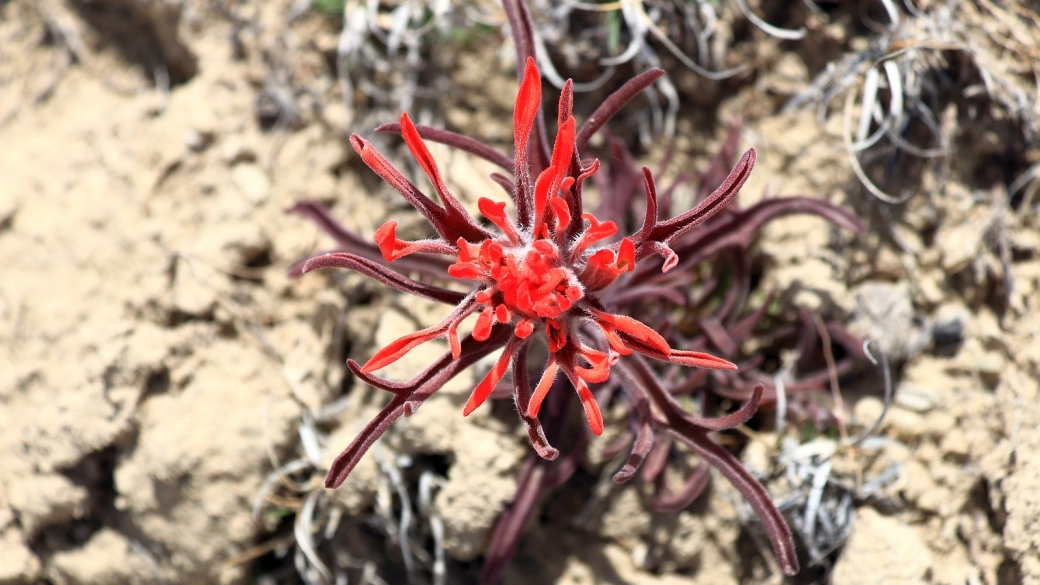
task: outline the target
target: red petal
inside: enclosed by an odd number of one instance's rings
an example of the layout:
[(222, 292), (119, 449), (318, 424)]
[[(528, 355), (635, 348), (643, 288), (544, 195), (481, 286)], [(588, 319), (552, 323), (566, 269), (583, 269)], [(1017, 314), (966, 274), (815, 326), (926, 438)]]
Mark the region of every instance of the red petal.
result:
[(447, 272), (452, 278), (478, 280), (489, 277), (486, 269), (473, 263), (466, 262), (464, 263), (456, 263), (449, 266)]
[(484, 197), (478, 198), (478, 208), (481, 214), (482, 214), (500, 228), (513, 244), (518, 245), (520, 241), (519, 235), (515, 226), (505, 211), (506, 202), (496, 202)]
[(635, 256), (634, 243), (627, 237), (622, 240), (617, 256), (616, 267), (619, 273), (631, 272), (635, 267)]
[(486, 257), (494, 264), (500, 264), (504, 255), (504, 251), (501, 243), (493, 241), (486, 240)]
[[(518, 152), (522, 149), (526, 153), (526, 145), (541, 102), (541, 85), (540, 74), (533, 58), (529, 57), (526, 63), (524, 76), (517, 95), (514, 112), (514, 130), (515, 148)], [(521, 169), (518, 163), (514, 174), (527, 172), (526, 168)], [(518, 157), (516, 163), (520, 162)]]
[(356, 134), (350, 137), (351, 144), (360, 155), (365, 163), (396, 190), (428, 219), (441, 237), (450, 242), (462, 233), (453, 233), (453, 228), (449, 225), (446, 211), (430, 199), (410, 182), (384, 157), (368, 142)]
[(571, 218), (568, 206), (565, 200), (560, 197), (553, 197), (549, 202), (550, 205), (557, 218), (556, 228), (557, 232), (561, 232), (563, 230), (569, 225)]
[(410, 119), (407, 113), (402, 113), (400, 120), (402, 137), (410, 150), (413, 156), (420, 165), (431, 180), (439, 194), (446, 189), (444, 187), (444, 182), (434, 159)]
[(667, 361), (685, 366), (724, 370), (737, 370), (736, 365), (724, 359), (705, 353), (673, 349), (670, 353)]
[(610, 347), (621, 355), (627, 355), (631, 354), (633, 350), (625, 344), (615, 331), (611, 329), (607, 332), (606, 336)]
[(429, 340), (439, 337), (444, 334), (445, 329), (441, 327), (423, 330), (403, 336), (376, 352), (372, 357), (362, 368), (362, 373), (369, 373), (382, 368), (398, 360), (415, 347)]
[(570, 163), (574, 155), (574, 143), (575, 123), (573, 118), (568, 118), (560, 127), (555, 142), (550, 166), (541, 173), (536, 181), (535, 192), (535, 223), (536, 229), (544, 219), (544, 215), (549, 199), (554, 197), (560, 189), (561, 184), (569, 169)]
[(594, 435), (599, 436), (603, 433), (604, 427), (603, 418), (597, 402), (585, 382), (579, 379), (577, 387), (577, 391), (583, 405), (588, 422)]
[(620, 272), (614, 267), (615, 259), (615, 254), (609, 249), (602, 249), (595, 252), (588, 260), (585, 268), (578, 279), (591, 291), (597, 291), (607, 287), (619, 276)]
[(532, 245), (532, 247), (543, 255), (554, 260), (559, 259), (555, 248), (552, 243), (547, 240), (542, 239), (535, 241)]
[(397, 258), (396, 254), (397, 250), (396, 227), (397, 221), (388, 221), (375, 231), (374, 239), (377, 243), (384, 259), (389, 262)]
[(494, 310), (491, 306), (487, 306), (481, 313), (474, 327), (472, 334), (474, 338), (479, 341), (486, 341), (490, 336), (491, 330), (494, 323)]
[(534, 200), (536, 224), (536, 231), (543, 227), (542, 220), (547, 200), (556, 193), (553, 193), (556, 176), (556, 169), (550, 166), (540, 173), (535, 184)]
[(534, 326), (530, 319), (522, 319), (515, 327), (514, 332), (516, 336), (522, 339), (528, 338), (534, 332)]
[(420, 252), (440, 254), (457, 254), (458, 250), (442, 241), (431, 241), (407, 242), (396, 238), (396, 228), (397, 222), (391, 220), (382, 225), (375, 233), (373, 239), (376, 241), (382, 255), (388, 263), (413, 253)]
[(516, 202), (518, 219), (522, 226), (529, 225), (532, 204), (528, 147), (531, 131), (539, 111), (541, 98), (541, 78), (533, 58), (529, 57), (526, 63), (524, 74), (517, 96), (514, 111), (514, 166), (515, 188), (514, 198)]
[(503, 323), (508, 323), (511, 319), (511, 315), (509, 309), (504, 304), (500, 304), (495, 307), (495, 317), (498, 322)]
[(459, 249), (458, 260), (460, 262), (467, 262), (473, 259), (474, 255), (469, 248), (470, 244), (463, 238), (461, 237), (457, 239), (456, 245)]
[(581, 237), (575, 245), (572, 253), (575, 257), (581, 255), (587, 247), (598, 241), (611, 236), (617, 233), (617, 225), (612, 221), (608, 221), (600, 223), (597, 218), (590, 214), (582, 214), (581, 218), (590, 221), (590, 226), (586, 228)]
[(453, 359), (458, 359), (461, 354), (461, 344), (458, 335), (457, 329), (459, 324), (463, 321), (465, 317), (463, 317), (453, 321), (449, 326), (448, 331), (448, 336), (449, 344)]
[(377, 243), (381, 253), (386, 261), (390, 262), (416, 252), (427, 251), (426, 249), (433, 247), (435, 243), (429, 242), (407, 242), (396, 238), (396, 230), (397, 222), (391, 220), (382, 225), (375, 233), (373, 238)]
[(467, 298), (460, 303), (449, 315), (438, 324), (420, 331), (403, 336), (376, 352), (372, 357), (361, 369), (362, 373), (367, 374), (384, 367), (398, 360), (414, 347), (429, 340), (443, 336), (474, 311), (476, 306), (472, 299)]
[(506, 347), (498, 360), (486, 376), (473, 391), (464, 408), (463, 415), (467, 416), (471, 413), (483, 403), (491, 393), (504, 376), (508, 368), (514, 352), (518, 344), (514, 338), (513, 342), (509, 343)]
[(591, 368), (576, 367), (575, 369), (579, 377), (591, 384), (604, 382), (609, 378), (611, 366), (617, 363), (618, 357), (617, 353), (608, 353), (602, 352), (583, 346), (581, 349), (581, 356), (590, 363)]
[(551, 166), (556, 169), (560, 181), (567, 174), (574, 152), (575, 122), (573, 118), (569, 117), (565, 122), (560, 125), (553, 149)]
[(472, 239), (476, 239), (492, 235), (472, 219), (459, 201), (448, 189), (431, 154), (422, 139), (418, 131), (406, 113), (402, 113), (400, 127), (401, 133), (413, 156), (420, 164), (431, 181), (443, 204), (445, 220), (455, 232)]
[(628, 316), (605, 313), (594, 310), (590, 310), (596, 319), (608, 324), (613, 328), (646, 343), (667, 356), (672, 350), (665, 339), (655, 331), (641, 322)]
[(535, 292), (536, 296), (540, 297), (551, 293), (562, 282), (568, 277), (567, 272), (561, 268), (553, 268), (545, 275), (546, 279), (544, 283)]
[(539, 411), (542, 403), (554, 380), (558, 370), (558, 365), (551, 357), (542, 376), (531, 398), (528, 410), (528, 417), (537, 417)]
[(599, 326), (611, 349), (612, 350), (623, 356), (630, 355), (633, 350), (624, 343), (613, 327), (600, 321), (594, 321), (597, 326)]
[(588, 263), (589, 266), (594, 266), (601, 269), (610, 269), (615, 260), (615, 255), (610, 249), (602, 249), (597, 251), (589, 258)]

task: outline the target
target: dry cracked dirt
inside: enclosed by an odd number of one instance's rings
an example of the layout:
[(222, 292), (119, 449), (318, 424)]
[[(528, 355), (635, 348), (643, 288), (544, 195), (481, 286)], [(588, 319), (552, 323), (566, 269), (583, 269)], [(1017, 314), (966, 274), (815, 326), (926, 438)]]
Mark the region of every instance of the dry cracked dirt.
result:
[[(261, 583), (324, 582), (319, 570), (296, 576), (300, 555), (293, 517), (319, 501), (323, 525), (312, 530), (327, 564), (349, 568), (352, 582), (402, 582), (400, 546), (386, 526), (401, 511), (392, 474), (412, 465), (434, 470), (438, 479), (424, 513), (442, 525), (449, 584), (474, 582), (496, 518), (511, 500), (529, 446), (514, 418), (487, 407), (464, 419), (460, 412), (475, 375), (462, 375), (390, 434), (336, 494), (322, 494), (316, 473), (294, 491), (270, 487), (273, 468), (299, 459), (320, 470), (386, 400), (382, 394), (351, 379), (343, 359), (361, 359), (403, 332), (439, 321), (442, 308), (396, 295), (355, 275), (286, 275), (293, 261), (332, 244), (312, 223), (284, 211), (301, 198), (324, 201), (347, 226), (367, 236), (391, 216), (407, 229), (418, 221), (362, 164), (347, 142), (348, 132), (373, 133), (363, 98), (348, 112), (335, 66), (342, 18), (318, 9), (329, 2), (161, 0), (0, 0), (0, 584)], [(846, 206), (870, 221), (861, 238), (839, 238), (823, 220), (797, 215), (770, 223), (757, 240), (758, 289), (779, 291), (787, 309), (807, 308), (876, 341), (892, 361), (895, 397), (872, 441), (833, 459), (833, 474), (859, 486), (880, 477), (874, 492), (855, 501), (850, 536), (813, 575), (838, 585), (1040, 583), (1040, 227), (1034, 201), (1008, 198), (1007, 184), (1040, 158), (1040, 151), (1008, 117), (975, 115), (981, 101), (951, 100), (938, 121), (955, 138), (942, 167), (916, 166), (912, 198), (900, 205), (881, 204), (860, 186), (845, 151), (841, 108), (780, 110), (822, 69), (804, 46), (743, 32), (760, 41), (758, 68), (741, 82), (719, 87), (708, 114), (686, 103), (676, 133), (677, 168), (701, 169), (733, 119), (743, 119), (742, 148), (758, 148), (759, 162), (739, 198), (743, 205), (773, 195), (807, 194)], [(580, 584), (781, 583), (769, 558), (759, 552), (739, 497), (721, 480), (691, 507), (677, 514), (653, 513), (638, 486), (598, 491), (609, 433), (592, 446), (573, 485), (540, 507), (503, 584)], [(508, 40), (494, 30), (475, 40), (448, 34), (434, 59), (449, 77), (452, 90), (426, 97), (425, 121), (478, 137), (508, 153), (515, 65)], [(442, 147), (432, 147), (452, 187), (471, 209), (480, 195), (497, 189), (484, 162)], [(850, 425), (869, 426), (884, 410), (878, 375), (849, 383), (843, 411)], [(746, 466), (764, 473), (776, 467), (781, 437), (765, 424), (740, 453)], [(841, 2), (809, 36), (857, 46), (838, 13), (855, 14), (855, 2)], [(388, 369), (387, 376), (405, 377), (443, 350), (430, 343)], [(703, 79), (679, 66), (668, 69), (683, 95), (705, 95)], [(669, 149), (661, 141), (639, 151), (641, 160), (660, 161)], [(331, 553), (330, 513), (341, 526), (342, 554)], [(768, 486), (779, 502), (791, 480), (775, 476)], [(404, 162), (400, 143), (380, 138), (380, 146)]]

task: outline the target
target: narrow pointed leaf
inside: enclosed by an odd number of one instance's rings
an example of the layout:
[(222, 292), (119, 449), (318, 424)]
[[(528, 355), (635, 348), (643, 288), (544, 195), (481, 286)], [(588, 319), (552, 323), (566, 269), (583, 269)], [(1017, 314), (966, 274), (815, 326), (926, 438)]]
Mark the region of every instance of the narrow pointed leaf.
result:
[(583, 124), (576, 137), (576, 146), (578, 150), (583, 150), (591, 138), (602, 126), (616, 115), (632, 99), (664, 75), (664, 70), (654, 68), (639, 75), (630, 80), (606, 99)]
[[(414, 125), (419, 135), (423, 139), (453, 147), (474, 155), (500, 167), (510, 173), (514, 173), (514, 163), (512, 159), (484, 143), (469, 137), (446, 130), (423, 125)], [(388, 123), (375, 128), (376, 133), (395, 133), (400, 134), (402, 130), (400, 123)]]
[(308, 260), (302, 267), (302, 273), (306, 273), (323, 268), (342, 268), (352, 270), (400, 291), (431, 300), (453, 305), (457, 305), (467, 296), (463, 293), (427, 284), (407, 278), (371, 260), (350, 253), (328, 253)]

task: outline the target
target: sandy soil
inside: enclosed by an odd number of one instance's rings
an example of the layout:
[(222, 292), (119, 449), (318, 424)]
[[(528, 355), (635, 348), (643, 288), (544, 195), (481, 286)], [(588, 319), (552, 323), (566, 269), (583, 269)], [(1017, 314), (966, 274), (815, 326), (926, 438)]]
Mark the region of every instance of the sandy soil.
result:
[[(284, 210), (300, 199), (324, 200), (347, 225), (367, 235), (390, 216), (412, 230), (418, 223), (357, 159), (346, 140), (348, 118), (333, 67), (341, 22), (314, 10), (289, 23), (286, 16), (299, 2), (232, 3), (164, 0), (0, 1), (0, 583), (296, 583), (302, 509), (325, 523), (304, 532), (322, 543), (325, 562), (392, 583), (402, 578), (393, 522), (401, 510), (399, 486), (435, 477), (422, 519), (442, 525), (450, 582), (473, 582), (496, 517), (512, 499), (528, 449), (523, 431), (491, 407), (460, 417), (474, 375), (461, 376), (389, 435), (336, 494), (317, 489), (321, 469), (385, 400), (345, 372), (344, 357), (362, 358), (403, 331), (439, 320), (439, 308), (394, 295), (356, 276), (314, 274), (290, 280), (286, 268), (303, 255), (331, 244), (312, 224)], [(848, 165), (840, 110), (819, 121), (813, 108), (779, 114), (779, 104), (810, 84), (807, 48), (764, 42), (760, 75), (729, 90), (714, 115), (747, 124), (742, 145), (758, 148), (759, 163), (740, 196), (745, 205), (766, 195), (808, 194), (848, 206), (872, 221), (867, 236), (849, 241), (818, 218), (794, 217), (772, 222), (759, 240), (760, 288), (784, 291), (785, 302), (843, 322), (883, 346), (895, 366), (896, 397), (873, 441), (834, 460), (834, 474), (853, 483), (897, 471), (867, 497), (857, 498), (850, 539), (817, 573), (843, 585), (884, 583), (987, 584), (1040, 583), (1040, 229), (1032, 203), (1009, 204), (1006, 173), (988, 173), (984, 159), (1020, 173), (1039, 156), (1014, 125), (971, 115), (953, 100), (940, 121), (958, 138), (944, 168), (917, 168), (913, 198), (890, 209), (865, 194)], [(782, 581), (756, 546), (744, 506), (723, 481), (677, 516), (650, 512), (639, 486), (602, 490), (598, 442), (576, 478), (529, 528), (503, 583), (753, 583)], [(443, 100), (434, 120), (509, 149), (508, 115), (515, 90), (512, 66), (495, 46), (457, 45), (440, 55), (463, 101)], [(435, 146), (434, 153), (467, 206), (494, 187), (486, 163)], [(678, 121), (679, 168), (701, 168), (726, 129), (696, 122), (700, 115)], [(850, 424), (870, 425), (883, 411), (877, 375), (850, 387), (845, 406)], [(777, 465), (779, 437), (766, 428), (742, 452), (746, 466), (766, 472)], [(293, 460), (315, 468), (294, 490), (272, 488), (271, 470)], [(443, 350), (434, 344), (417, 349), (387, 374), (404, 376)], [(566, 522), (553, 520), (553, 512), (567, 506), (592, 510)], [(960, 324), (963, 339), (944, 345), (935, 333)], [(698, 85), (694, 73), (671, 68), (680, 89)], [(341, 526), (343, 550), (334, 556), (330, 513)], [(778, 476), (768, 484), (778, 500), (794, 487)], [(666, 149), (660, 144), (640, 156), (659, 161)]]

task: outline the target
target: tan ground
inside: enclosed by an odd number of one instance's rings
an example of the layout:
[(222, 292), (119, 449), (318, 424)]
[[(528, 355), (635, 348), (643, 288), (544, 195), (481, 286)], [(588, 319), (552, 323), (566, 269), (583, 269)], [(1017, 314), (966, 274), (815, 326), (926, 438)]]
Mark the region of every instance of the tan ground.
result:
[[(403, 208), (363, 169), (345, 139), (346, 112), (326, 61), (338, 42), (334, 18), (306, 15), (288, 27), (283, 20), (291, 2), (244, 3), (236, 24), (202, 0), (0, 1), (0, 583), (172, 583), (246, 582), (255, 546), (269, 541), (264, 522), (254, 521), (250, 508), (274, 462), (302, 456), (298, 429), (304, 410), (316, 412), (340, 397), (344, 339), (357, 357), (420, 322), (436, 319), (438, 308), (395, 297), (357, 277), (288, 279), (285, 268), (304, 253), (330, 244), (309, 222), (283, 213), (302, 198), (329, 201), (337, 215), (364, 234)], [(895, 404), (880, 432), (893, 440), (845, 462), (844, 473), (872, 475), (897, 462), (902, 473), (856, 514), (855, 529), (835, 568), (833, 583), (1040, 584), (1040, 234), (1034, 210), (1016, 215), (998, 189), (983, 192), (954, 174), (943, 192), (917, 194), (893, 229), (909, 244), (905, 252), (874, 231), (839, 258), (823, 221), (801, 218), (773, 222), (759, 245), (768, 268), (763, 285), (797, 290), (792, 302), (849, 322), (906, 359)], [(504, 583), (756, 583), (777, 581), (760, 563), (747, 566), (736, 501), (721, 481), (704, 504), (668, 520), (646, 510), (634, 487), (615, 492), (594, 528), (531, 531)], [(511, 498), (529, 446), (486, 409), (463, 420), (460, 407), (473, 380), (464, 375), (387, 438), (386, 453), (454, 456), (434, 506), (445, 525), (445, 549), (457, 562), (481, 554), (499, 511)], [(809, 83), (804, 67), (776, 67), (721, 105), (722, 116), (746, 115), (745, 145), (759, 149), (759, 164), (740, 197), (747, 203), (769, 194), (811, 194), (860, 206), (863, 200), (841, 142), (840, 111), (817, 126), (815, 111), (775, 114), (766, 94)], [(509, 63), (499, 62), (497, 48), (461, 57), (456, 82), (475, 91), (459, 108), (437, 117), (508, 149), (508, 122), (488, 120), (507, 112), (515, 90)], [(325, 460), (353, 437), (382, 396), (356, 386), (334, 419)], [(379, 506), (380, 469), (371, 454), (335, 498), (350, 515)], [(433, 152), (469, 204), (489, 188), (487, 165), (439, 148)], [(261, 129), (256, 113), (258, 95), (272, 88), (296, 88), (300, 117), (293, 127)], [(966, 323), (966, 340), (954, 356), (935, 356), (913, 340), (926, 336), (929, 323), (961, 314)], [(127, 60), (111, 32), (130, 28), (166, 61)], [(1002, 242), (1014, 287), (1004, 315), (992, 310), (994, 283), (1005, 282), (1000, 256)], [(680, 147), (691, 148), (694, 166), (709, 149), (693, 146), (722, 136), (704, 136), (689, 121), (680, 121)], [(850, 407), (856, 420), (871, 421), (881, 412), (876, 391)], [(421, 348), (399, 364), (399, 372), (424, 364), (437, 348)], [(167, 94), (152, 83), (167, 74), (175, 84)], [(644, 570), (647, 558), (668, 558), (654, 573)], [(935, 227), (934, 246), (917, 234)], [(793, 53), (767, 57), (790, 65)]]

